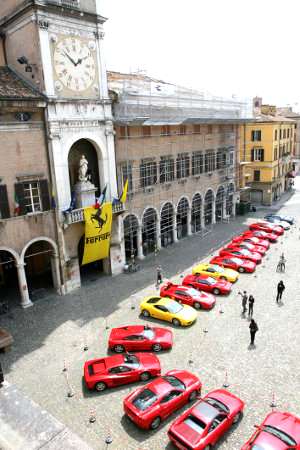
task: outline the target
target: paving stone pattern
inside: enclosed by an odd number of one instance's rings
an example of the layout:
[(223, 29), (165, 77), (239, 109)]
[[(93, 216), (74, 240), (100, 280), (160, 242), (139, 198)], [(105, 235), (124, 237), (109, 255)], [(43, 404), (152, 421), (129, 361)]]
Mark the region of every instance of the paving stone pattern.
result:
[[(183, 273), (187, 273), (196, 262), (208, 260), (214, 251), (258, 217), (263, 217), (266, 211), (261, 209), (251, 215), (238, 217), (229, 224), (219, 224), (203, 239), (197, 236), (183, 240), (177, 244), (161, 251), (159, 255), (145, 260), (139, 272), (130, 275), (124, 274), (114, 278), (102, 277), (93, 282), (87, 282), (81, 290), (65, 297), (51, 296), (36, 302), (34, 307), (26, 310), (16, 309), (8, 316), (0, 318), (0, 325), (10, 330), (15, 340), (12, 351), (1, 357), (8, 381), (15, 384), (27, 395), (76, 433), (95, 449), (106, 449), (105, 436), (112, 435), (113, 443), (108, 446), (109, 450), (144, 450), (172, 449), (166, 434), (168, 427), (179, 413), (175, 413), (155, 432), (145, 432), (138, 429), (123, 416), (122, 399), (139, 384), (112, 389), (100, 394), (86, 391), (82, 382), (82, 369), (85, 360), (105, 355), (108, 334), (111, 327), (135, 323), (147, 323), (139, 315), (139, 303), (144, 296), (157, 292), (154, 285), (157, 264), (162, 265), (164, 277), (180, 281)], [(260, 422), (271, 409), (270, 405), (273, 394), (280, 410), (287, 410), (300, 415), (299, 394), (300, 390), (299, 325), (300, 304), (299, 300), (300, 220), (300, 179), (296, 179), (296, 190), (277, 206), (280, 212), (297, 216), (298, 221), (269, 251), (254, 275), (242, 274), (228, 297), (218, 297), (215, 308), (210, 312), (200, 311), (197, 322), (190, 328), (182, 329), (172, 328), (175, 338), (174, 349), (160, 355), (163, 372), (174, 368), (190, 370), (199, 376), (203, 383), (203, 394), (222, 386), (227, 375), (230, 390), (247, 402), (243, 420), (229, 432), (215, 448), (227, 450), (238, 450), (253, 431), (253, 425)], [(254, 315), (259, 327), (256, 337), (256, 348), (250, 349), (249, 321), (241, 316), (241, 299), (238, 293), (242, 289), (255, 296)], [(286, 285), (282, 303), (279, 307), (275, 302), (276, 286), (281, 278)], [(285, 275), (276, 273), (276, 265), (283, 250), (287, 260)], [(89, 418), (94, 409), (97, 421), (91, 425)], [(66, 396), (70, 390), (76, 394), (71, 397)], [(66, 364), (67, 372), (61, 371)], [(149, 319), (148, 323), (159, 324)]]

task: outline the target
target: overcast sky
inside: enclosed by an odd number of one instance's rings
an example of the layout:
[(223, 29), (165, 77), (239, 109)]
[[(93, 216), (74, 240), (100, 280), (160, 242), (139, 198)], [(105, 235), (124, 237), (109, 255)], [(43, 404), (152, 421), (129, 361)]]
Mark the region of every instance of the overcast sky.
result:
[(145, 70), (148, 75), (167, 81), (220, 95), (229, 96), (233, 94), (244, 97), (263, 96), (263, 103), (272, 103), (282, 106), (289, 104), (296, 110), (300, 110), (300, 75), (299, 71), (300, 17), (300, 2), (296, 0), (181, 0), (99, 0), (103, 7), (102, 14), (109, 19), (105, 25), (105, 51), (108, 70), (125, 71)]

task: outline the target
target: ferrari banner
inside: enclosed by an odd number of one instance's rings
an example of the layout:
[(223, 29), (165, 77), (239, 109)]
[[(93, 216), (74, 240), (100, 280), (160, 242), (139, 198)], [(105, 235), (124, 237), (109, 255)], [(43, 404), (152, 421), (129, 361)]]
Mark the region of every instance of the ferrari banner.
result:
[(112, 221), (112, 203), (105, 203), (97, 208), (91, 207), (87, 207), (84, 209), (85, 229), (84, 251), (83, 255), (82, 264), (83, 265), (108, 257), (109, 253)]

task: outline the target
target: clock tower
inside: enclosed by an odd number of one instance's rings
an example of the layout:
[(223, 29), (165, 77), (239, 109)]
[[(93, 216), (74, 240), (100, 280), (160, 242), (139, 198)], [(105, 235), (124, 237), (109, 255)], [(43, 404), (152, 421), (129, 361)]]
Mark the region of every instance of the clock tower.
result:
[[(118, 197), (116, 175), (113, 123), (111, 101), (108, 94), (106, 70), (103, 53), (104, 30), (103, 26), (106, 20), (100, 13), (100, 0), (5, 0), (5, 6), (0, 5), (0, 23), (1, 31), (5, 36), (5, 49), (9, 66), (47, 98), (45, 121), (50, 161), (54, 183), (53, 189), (56, 199), (58, 230), (60, 238), (60, 253), (65, 293), (80, 286), (80, 245), (84, 232), (83, 214), (79, 209), (77, 215), (66, 216), (63, 212), (74, 206), (73, 195), (75, 185), (78, 180), (78, 163), (83, 154), (88, 162), (90, 181), (95, 187), (97, 197), (107, 185), (106, 200)], [(111, 247), (114, 263), (109, 258), (100, 262), (104, 271), (115, 273), (121, 271), (122, 263), (119, 257), (119, 248)]]

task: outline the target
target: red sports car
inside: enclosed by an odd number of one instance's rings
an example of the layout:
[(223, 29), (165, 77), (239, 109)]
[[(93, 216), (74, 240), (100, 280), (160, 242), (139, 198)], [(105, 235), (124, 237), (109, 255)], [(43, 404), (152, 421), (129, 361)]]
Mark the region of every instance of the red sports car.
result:
[(181, 303), (186, 304), (192, 306), (196, 309), (211, 309), (215, 304), (216, 300), (214, 295), (204, 292), (199, 291), (193, 288), (181, 285), (177, 285), (169, 282), (161, 287), (160, 294), (161, 297), (168, 297), (176, 300)]
[(137, 389), (125, 398), (123, 404), (125, 414), (137, 425), (141, 428), (148, 429), (157, 429), (162, 421), (164, 420), (176, 410), (182, 407), (187, 403), (196, 399), (201, 392), (202, 384), (198, 378), (190, 372), (183, 370), (171, 370), (164, 375), (152, 381), (145, 386)]
[(278, 237), (275, 233), (256, 230), (249, 230), (245, 232), (244, 231), (243, 236), (248, 237), (256, 237), (262, 239), (267, 240), (273, 243), (277, 242)]
[(239, 247), (239, 248), (248, 250), (253, 253), (258, 253), (263, 256), (264, 256), (266, 252), (266, 248), (264, 246), (252, 244), (252, 243), (242, 241), (240, 242), (233, 242), (233, 241), (229, 244), (228, 244), (227, 248), (232, 247)]
[(228, 245), (228, 246), (220, 250), (219, 253), (220, 256), (226, 256), (230, 254), (230, 256), (235, 256), (241, 259), (247, 259), (256, 263), (257, 264), (261, 263), (262, 257), (260, 253), (250, 252), (249, 250), (238, 247)]
[(244, 402), (230, 392), (223, 389), (219, 389), (209, 393), (192, 407), (186, 411), (177, 419), (173, 423), (168, 431), (168, 436), (177, 448), (184, 450), (204, 450), (211, 449), (228, 429), (239, 421), (242, 416), (242, 412), (244, 408)]
[(215, 279), (209, 276), (205, 275), (191, 275), (186, 276), (183, 280), (182, 284), (199, 290), (203, 290), (209, 292), (211, 292), (216, 295), (220, 294), (224, 294), (226, 295), (230, 293), (232, 285), (229, 281), (219, 279)]
[(277, 225), (272, 224), (267, 222), (255, 222), (257, 223), (252, 223), (249, 227), (250, 230), (259, 230), (267, 232), (274, 233), (278, 235), (282, 235), (284, 232), (283, 228)]
[(113, 387), (141, 380), (146, 381), (153, 377), (161, 375), (160, 361), (153, 353), (137, 353), (133, 354), (115, 355), (99, 359), (96, 359), (85, 362), (84, 369), (84, 377), (86, 385), (88, 389), (94, 389), (97, 391), (103, 391), (107, 388)]
[(125, 326), (117, 328), (113, 328), (110, 333), (108, 347), (112, 350), (118, 353), (121, 353), (125, 351), (138, 351), (151, 350), (158, 352), (164, 349), (170, 349), (173, 344), (173, 335), (171, 331), (165, 328), (139, 325), (135, 325), (131, 326)]
[(227, 267), (235, 270), (241, 273), (245, 272), (250, 273), (254, 272), (256, 267), (256, 263), (247, 259), (243, 259), (236, 257), (227, 255), (225, 256), (217, 256), (210, 260), (210, 263), (215, 264), (224, 265), (222, 266)]
[(241, 235), (232, 239), (232, 242), (235, 243), (239, 243), (241, 242), (246, 243), (250, 243), (257, 246), (262, 247), (264, 247), (267, 251), (270, 247), (270, 243), (268, 240), (264, 239), (260, 239), (257, 237), (252, 236), (246, 237), (242, 235)]
[(257, 429), (248, 441), (243, 446), (241, 450), (257, 449), (258, 450), (262, 449), (279, 450), (289, 450), (293, 449), (298, 450), (300, 449), (300, 418), (288, 412), (283, 412), (275, 411), (268, 414), (262, 424), (256, 427)]

